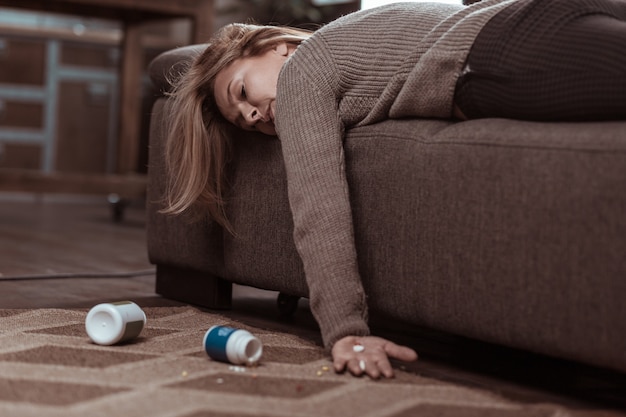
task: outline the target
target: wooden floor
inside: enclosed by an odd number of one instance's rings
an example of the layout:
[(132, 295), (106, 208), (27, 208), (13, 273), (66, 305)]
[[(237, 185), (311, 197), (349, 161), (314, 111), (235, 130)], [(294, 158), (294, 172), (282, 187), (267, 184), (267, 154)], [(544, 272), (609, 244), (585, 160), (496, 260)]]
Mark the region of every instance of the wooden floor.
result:
[[(0, 193), (0, 308), (87, 308), (101, 302), (125, 300), (132, 300), (143, 306), (174, 306), (182, 304), (161, 297), (154, 292), (155, 275), (146, 250), (145, 212), (142, 202), (133, 202), (124, 212), (124, 219), (120, 222), (113, 222), (112, 207), (105, 197), (42, 196)], [(605, 410), (617, 410), (626, 414), (626, 375), (611, 372), (415, 329), (398, 326), (392, 328), (373, 317), (372, 324), (376, 332), (414, 347), (420, 354), (420, 360), (408, 368), (429, 376), (485, 388), (518, 400), (541, 401), (565, 404), (599, 417), (615, 415)], [(294, 318), (289, 321), (279, 320), (275, 302), (276, 293), (235, 286), (232, 317), (249, 321), (251, 325), (290, 331), (316, 338), (318, 332), (305, 300)]]
[[(149, 263), (145, 247), (145, 221), (142, 207), (130, 207), (126, 212), (126, 221), (119, 223), (112, 222), (112, 209), (105, 197), (95, 198), (8, 194), (0, 196), (0, 273), (1, 283), (0, 308), (69, 307), (88, 304), (92, 301), (123, 297), (146, 298), (155, 297), (152, 289), (153, 275), (153, 266)], [(135, 272), (141, 275), (130, 278), (114, 278), (116, 274)], [(108, 278), (80, 278), (89, 274), (102, 274)]]

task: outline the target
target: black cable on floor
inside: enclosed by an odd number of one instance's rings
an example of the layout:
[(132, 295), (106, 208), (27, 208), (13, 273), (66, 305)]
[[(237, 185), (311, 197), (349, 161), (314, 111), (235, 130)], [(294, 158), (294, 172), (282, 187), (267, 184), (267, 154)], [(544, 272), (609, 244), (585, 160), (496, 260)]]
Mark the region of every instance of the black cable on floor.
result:
[(156, 270), (154, 269), (147, 270), (123, 272), (77, 273), (64, 273), (46, 274), (24, 275), (4, 276), (0, 274), (0, 281), (38, 280), (57, 279), (69, 279), (92, 278), (130, 278), (155, 274)]

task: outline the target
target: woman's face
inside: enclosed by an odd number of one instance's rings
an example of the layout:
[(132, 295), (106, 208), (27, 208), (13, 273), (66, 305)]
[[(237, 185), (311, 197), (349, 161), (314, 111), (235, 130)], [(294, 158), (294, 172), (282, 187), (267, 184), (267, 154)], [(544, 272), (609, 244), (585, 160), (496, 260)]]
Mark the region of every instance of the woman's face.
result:
[(218, 108), (223, 116), (230, 122), (242, 129), (252, 131), (258, 131), (268, 135), (276, 135), (274, 124), (274, 117), (277, 83), (279, 73), (284, 63), (296, 47), (283, 43), (260, 55), (251, 57), (240, 58), (218, 73), (215, 80), (215, 98)]

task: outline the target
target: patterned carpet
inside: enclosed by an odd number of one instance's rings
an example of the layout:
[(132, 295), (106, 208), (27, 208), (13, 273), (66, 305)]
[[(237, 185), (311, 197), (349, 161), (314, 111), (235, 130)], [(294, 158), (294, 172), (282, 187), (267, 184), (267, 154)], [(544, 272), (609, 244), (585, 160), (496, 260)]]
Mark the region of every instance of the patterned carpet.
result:
[[(226, 317), (188, 307), (145, 308), (147, 324), (139, 338), (119, 346), (101, 346), (92, 344), (83, 327), (87, 310), (0, 310), (0, 416), (22, 417), (123, 416), (203, 417), (268, 416), (300, 417), (309, 416), (409, 417), (504, 416), (508, 417), (607, 416), (626, 416), (619, 412), (570, 410), (556, 404), (515, 402), (488, 391), (437, 380), (399, 369), (394, 380), (376, 381), (334, 373), (324, 352), (319, 346), (290, 334), (271, 332), (237, 323)], [(212, 325), (227, 325), (248, 330), (263, 342), (264, 352), (258, 367), (247, 368), (211, 361), (201, 348), (203, 334)]]

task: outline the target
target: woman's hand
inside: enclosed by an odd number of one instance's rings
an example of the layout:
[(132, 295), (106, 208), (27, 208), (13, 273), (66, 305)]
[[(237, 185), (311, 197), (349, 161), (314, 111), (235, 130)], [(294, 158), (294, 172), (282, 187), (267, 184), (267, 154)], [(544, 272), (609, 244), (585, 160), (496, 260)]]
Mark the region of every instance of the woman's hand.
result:
[(365, 373), (374, 379), (378, 379), (381, 375), (391, 379), (394, 375), (393, 369), (388, 358), (392, 358), (407, 362), (411, 362), (417, 360), (418, 356), (414, 350), (405, 346), (401, 346), (380, 337), (368, 336), (362, 337), (348, 336), (341, 339), (335, 343), (332, 349), (333, 364), (336, 372), (342, 372), (347, 368), (354, 376), (360, 376)]

